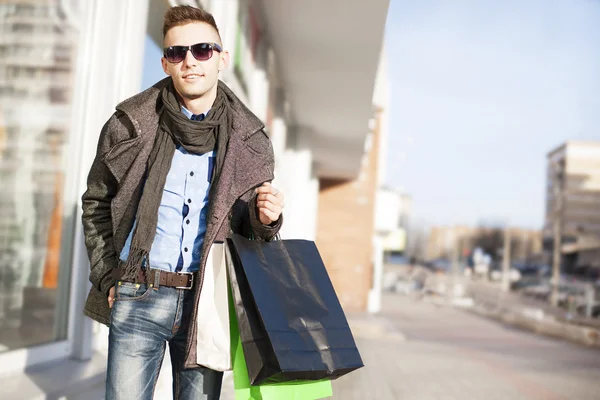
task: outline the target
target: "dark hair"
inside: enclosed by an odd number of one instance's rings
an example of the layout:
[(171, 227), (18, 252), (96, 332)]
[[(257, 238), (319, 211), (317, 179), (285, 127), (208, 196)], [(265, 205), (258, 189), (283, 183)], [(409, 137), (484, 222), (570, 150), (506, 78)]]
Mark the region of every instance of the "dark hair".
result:
[(163, 28), (163, 39), (169, 30), (174, 27), (196, 22), (203, 22), (212, 26), (220, 36), (218, 28), (214, 18), (210, 13), (202, 9), (191, 6), (176, 6), (169, 9), (165, 14)]

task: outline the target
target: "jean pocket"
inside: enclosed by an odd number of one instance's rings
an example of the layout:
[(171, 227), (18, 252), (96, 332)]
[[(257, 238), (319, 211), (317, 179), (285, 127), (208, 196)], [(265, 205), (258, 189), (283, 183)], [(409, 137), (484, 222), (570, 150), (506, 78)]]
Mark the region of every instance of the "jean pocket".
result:
[(115, 301), (136, 301), (141, 300), (149, 296), (152, 291), (148, 288), (146, 284), (141, 284), (122, 281), (118, 281), (116, 288), (116, 292)]

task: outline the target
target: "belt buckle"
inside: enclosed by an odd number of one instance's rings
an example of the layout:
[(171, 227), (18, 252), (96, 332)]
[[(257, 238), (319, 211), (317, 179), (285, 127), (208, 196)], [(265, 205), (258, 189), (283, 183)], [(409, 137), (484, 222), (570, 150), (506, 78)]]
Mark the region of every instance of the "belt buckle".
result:
[(194, 272), (180, 272), (177, 274), (182, 275), (190, 275), (190, 277), (189, 286), (179, 286), (175, 287), (176, 289), (191, 290), (193, 286), (194, 282)]

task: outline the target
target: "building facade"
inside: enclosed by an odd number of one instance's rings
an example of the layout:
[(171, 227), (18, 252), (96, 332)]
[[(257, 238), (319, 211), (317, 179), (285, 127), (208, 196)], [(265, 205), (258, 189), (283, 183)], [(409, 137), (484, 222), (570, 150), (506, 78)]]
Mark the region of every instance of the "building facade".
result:
[[(140, 91), (144, 67), (144, 44), (148, 35), (161, 47), (162, 16), (168, 7), (178, 4), (189, 4), (205, 8), (214, 14), (226, 47), (231, 53), (232, 65), (221, 77), (265, 124), (276, 154), (275, 184), (286, 194), (285, 222), (281, 237), (316, 239), (323, 179), (353, 179), (359, 176), (373, 115), (373, 95), (388, 1), (380, 0), (371, 3), (369, 17), (365, 19), (362, 2), (308, 0), (299, 2), (229, 0), (185, 1), (147, 0), (7, 0), (0, 2), (0, 171), (2, 186), (0, 193), (0, 384), (3, 389), (0, 398), (21, 399), (45, 397), (91, 398), (90, 388), (102, 388), (106, 361), (107, 329), (83, 316), (82, 309), (89, 286), (89, 268), (81, 230), (81, 199), (101, 128), (118, 102)], [(355, 56), (356, 45), (362, 50), (359, 58)], [(360, 24), (361, 38), (353, 34)], [(168, 392), (168, 383), (162, 382), (163, 389)]]
[(547, 173), (546, 216), (543, 230), (544, 236), (544, 246), (550, 260), (554, 234), (553, 230), (555, 221), (562, 220), (562, 250), (565, 273), (587, 273), (589, 268), (600, 270), (600, 142), (585, 142), (569, 141), (552, 151), (548, 155)]
[(393, 219), (397, 210), (386, 210), (388, 205), (379, 201), (379, 193), (385, 179), (385, 152), (387, 145), (388, 126), (389, 84), (385, 52), (381, 52), (372, 100), (372, 118), (370, 119), (368, 132), (364, 140), (364, 152), (361, 158), (360, 168), (357, 175), (351, 179), (334, 175), (321, 175), (319, 184), (317, 244), (342, 305), (346, 310), (378, 312), (379, 308), (383, 267), (383, 236), (388, 230), (380, 215), (387, 214)]

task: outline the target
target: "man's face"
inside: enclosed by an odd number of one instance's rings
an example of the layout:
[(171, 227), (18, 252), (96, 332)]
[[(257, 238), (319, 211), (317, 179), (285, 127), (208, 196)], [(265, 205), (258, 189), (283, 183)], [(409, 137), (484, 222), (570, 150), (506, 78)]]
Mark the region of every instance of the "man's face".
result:
[[(214, 50), (211, 58), (205, 61), (199, 61), (194, 58), (191, 51), (188, 51), (184, 60), (178, 63), (169, 63), (163, 55), (162, 61), (163, 71), (172, 78), (176, 91), (183, 97), (191, 100), (202, 96), (215, 86), (218, 80), (218, 73), (228, 65), (229, 55), (226, 51), (220, 52)], [(199, 43), (216, 43), (222, 46), (218, 33), (211, 25), (201, 22), (195, 22), (184, 25), (172, 27), (167, 33), (164, 39), (164, 48), (172, 46), (190, 46)]]

